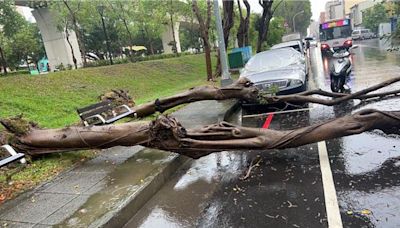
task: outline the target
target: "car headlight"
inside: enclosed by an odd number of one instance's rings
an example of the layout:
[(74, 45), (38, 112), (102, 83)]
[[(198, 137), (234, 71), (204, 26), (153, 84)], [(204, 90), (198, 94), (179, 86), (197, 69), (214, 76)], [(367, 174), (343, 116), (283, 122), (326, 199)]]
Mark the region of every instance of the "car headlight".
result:
[(293, 86), (299, 86), (303, 84), (303, 82), (301, 80), (297, 79), (293, 79), (290, 81), (290, 85)]

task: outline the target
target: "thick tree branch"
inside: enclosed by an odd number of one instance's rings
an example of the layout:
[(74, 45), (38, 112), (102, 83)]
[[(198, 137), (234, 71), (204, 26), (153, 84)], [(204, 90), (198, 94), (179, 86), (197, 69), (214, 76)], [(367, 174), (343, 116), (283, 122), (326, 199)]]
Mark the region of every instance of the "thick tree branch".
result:
[[(379, 98), (391, 95), (399, 94), (399, 90), (390, 91), (386, 92), (371, 94), (367, 94), (400, 81), (400, 77), (396, 77), (386, 81), (351, 94), (333, 93), (321, 90), (317, 90), (307, 91), (300, 93), (291, 95), (275, 96), (268, 96), (270, 95), (263, 96), (262, 95), (260, 99), (267, 103), (315, 103), (330, 106), (336, 105), (349, 100), (355, 99), (364, 100), (379, 97)], [(321, 95), (327, 97), (334, 98), (332, 99), (325, 99), (312, 96), (313, 95)]]
[[(179, 105), (204, 100), (216, 100), (235, 99), (244, 100), (250, 102), (258, 102), (271, 104), (284, 103), (292, 103), (296, 104), (309, 103), (315, 103), (330, 106), (336, 105), (353, 99), (364, 100), (380, 98), (399, 94), (400, 90), (396, 90), (377, 93), (369, 93), (400, 81), (400, 77), (396, 77), (360, 91), (352, 94), (336, 93), (327, 92), (319, 89), (315, 90), (307, 91), (301, 93), (289, 95), (274, 96), (269, 94), (262, 94), (257, 88), (252, 85), (251, 81), (246, 78), (240, 78), (229, 86), (222, 88), (207, 86), (196, 87), (182, 93), (169, 97), (161, 99), (134, 107), (134, 109), (137, 113), (137, 117), (144, 117), (152, 114), (156, 112), (162, 112)], [(317, 97), (313, 95), (325, 96), (326, 98)]]
[(262, 150), (271, 149), (283, 149), (296, 147), (329, 139), (362, 133), (363, 132), (378, 129), (388, 134), (399, 134), (400, 120), (400, 111), (390, 112), (384, 112), (371, 109), (366, 109), (351, 115), (314, 125), (293, 130), (281, 131), (266, 129), (250, 128), (235, 126), (225, 122), (218, 124), (205, 127), (201, 129), (187, 130), (183, 129), (174, 119), (169, 119), (164, 117), (156, 123), (159, 125), (156, 132), (163, 132), (163, 137), (161, 142), (156, 137), (149, 140), (151, 146), (158, 148), (176, 152), (194, 158), (198, 158), (214, 152), (229, 150), (254, 149)]
[(215, 100), (238, 99), (242, 99), (256, 101), (258, 94), (258, 89), (252, 86), (251, 82), (245, 78), (241, 78), (230, 85), (226, 87), (222, 88), (215, 87), (211, 86), (206, 86), (196, 87), (191, 89), (187, 91), (173, 96), (161, 99), (157, 99), (156, 101), (140, 105), (134, 108), (135, 112), (136, 112), (138, 117), (144, 117), (152, 114), (158, 111), (163, 113), (164, 111), (179, 105), (203, 100)]

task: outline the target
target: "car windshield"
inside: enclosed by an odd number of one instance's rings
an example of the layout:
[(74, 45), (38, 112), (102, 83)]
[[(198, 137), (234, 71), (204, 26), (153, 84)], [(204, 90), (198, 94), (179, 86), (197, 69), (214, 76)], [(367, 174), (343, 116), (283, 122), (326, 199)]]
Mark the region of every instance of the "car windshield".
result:
[(249, 61), (245, 66), (244, 72), (255, 72), (268, 71), (275, 70), (280, 68), (284, 68), (291, 65), (302, 64), (302, 57), (300, 53), (292, 48), (283, 48), (281, 49), (275, 49), (259, 53), (252, 57)]
[(361, 32), (359, 31), (353, 31), (352, 34), (354, 35), (355, 34), (359, 34)]
[(298, 45), (293, 45), (295, 46), (290, 46), (299, 52), (301, 52), (300, 46)]
[(340, 27), (335, 27), (321, 30), (320, 35), (320, 40), (323, 41), (331, 40), (333, 39), (346, 38), (350, 36), (352, 31), (350, 26), (344, 26)]

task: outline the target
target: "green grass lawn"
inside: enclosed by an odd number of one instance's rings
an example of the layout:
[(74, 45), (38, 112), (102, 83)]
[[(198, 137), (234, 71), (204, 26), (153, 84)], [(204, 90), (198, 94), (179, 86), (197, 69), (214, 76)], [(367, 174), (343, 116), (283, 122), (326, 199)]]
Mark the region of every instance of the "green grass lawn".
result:
[(59, 72), (43, 75), (32, 76), (28, 75), (21, 75), (6, 77), (0, 77), (0, 118), (8, 117), (23, 113), (25, 117), (44, 127), (62, 127), (79, 121), (76, 109), (99, 101), (99, 95), (112, 89), (127, 89), (138, 104), (173, 94), (205, 83), (206, 76), (203, 55), (191, 55), (176, 58), (116, 65)]
[[(112, 89), (126, 89), (138, 104), (174, 94), (202, 84), (206, 84), (206, 72), (204, 60), (204, 55), (189, 55), (182, 57), (134, 63), (58, 72), (45, 75), (14, 75), (0, 78), (0, 118), (5, 118), (23, 113), (25, 118), (38, 123), (41, 127), (52, 128), (61, 127), (79, 122), (80, 120), (75, 109), (98, 102), (98, 96)], [(95, 151), (87, 152), (74, 152), (44, 156), (40, 159), (36, 159), (22, 171), (13, 176), (12, 184), (5, 183), (5, 175), (0, 172), (0, 203), (5, 199), (11, 198), (15, 195), (9, 191), (15, 189), (19, 192), (36, 185), (42, 181), (51, 177), (75, 163), (95, 156)]]

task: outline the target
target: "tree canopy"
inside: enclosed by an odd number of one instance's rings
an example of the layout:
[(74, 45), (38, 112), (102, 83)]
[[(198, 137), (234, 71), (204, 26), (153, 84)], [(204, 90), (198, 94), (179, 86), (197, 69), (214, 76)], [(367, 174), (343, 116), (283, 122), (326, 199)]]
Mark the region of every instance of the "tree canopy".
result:
[[(293, 17), (298, 14), (294, 19), (295, 23), (296, 32), (299, 32), (303, 34), (306, 34), (308, 26), (310, 25), (310, 20), (312, 15), (311, 8), (311, 4), (309, 0), (295, 1), (288, 1), (283, 0), (279, 1), (275, 1), (272, 8), (275, 8), (274, 16), (283, 18), (290, 28), (290, 32), (292, 32), (294, 27), (293, 24)], [(304, 11), (303, 13), (297, 14), (302, 11)]]
[(7, 68), (16, 69), (21, 64), (21, 60), (25, 60), (27, 63), (32, 62), (36, 63), (39, 59), (44, 56), (44, 47), (37, 26), (26, 21), (15, 9), (14, 1), (6, 0), (0, 2), (0, 27), (1, 25), (0, 34), (0, 60), (4, 73), (7, 73)]
[(373, 6), (374, 7), (369, 8), (362, 12), (362, 22), (364, 26), (374, 32), (377, 32), (380, 23), (385, 23), (389, 22), (389, 20), (385, 7), (382, 3), (378, 3)]

